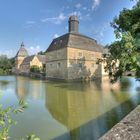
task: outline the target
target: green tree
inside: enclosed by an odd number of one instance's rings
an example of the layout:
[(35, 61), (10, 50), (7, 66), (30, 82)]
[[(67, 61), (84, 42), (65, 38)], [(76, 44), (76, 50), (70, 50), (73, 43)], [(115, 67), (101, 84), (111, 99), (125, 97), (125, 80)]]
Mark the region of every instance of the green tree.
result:
[(46, 53), (42, 51), (38, 52), (38, 55), (45, 55)]
[(6, 75), (11, 73), (12, 69), (15, 65), (15, 59), (13, 58), (7, 58), (7, 56), (5, 55), (1, 55), (0, 58), (0, 75)]
[[(124, 72), (129, 71), (135, 71), (137, 77), (140, 77), (140, 1), (138, 1), (136, 5), (131, 9), (127, 9), (125, 8), (120, 12), (119, 16), (114, 18), (114, 20), (111, 24), (111, 25), (114, 29), (114, 32), (116, 37), (116, 41), (109, 45), (109, 55), (107, 59), (106, 58), (107, 64), (106, 69), (109, 71), (112, 82), (117, 80), (118, 78), (122, 76)], [(116, 65), (118, 62), (119, 60), (119, 64), (117, 67)]]

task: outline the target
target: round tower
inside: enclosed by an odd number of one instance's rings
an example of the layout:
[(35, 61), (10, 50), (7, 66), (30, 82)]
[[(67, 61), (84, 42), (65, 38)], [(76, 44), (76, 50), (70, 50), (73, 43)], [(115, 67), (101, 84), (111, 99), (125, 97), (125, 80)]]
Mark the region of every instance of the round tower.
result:
[(70, 16), (68, 23), (69, 21), (69, 32), (71, 32), (78, 33), (79, 31), (79, 24), (78, 17), (74, 15), (72, 16)]
[(28, 56), (28, 53), (24, 46), (24, 44), (22, 41), (19, 51), (17, 53), (15, 58), (16, 70), (19, 70), (20, 66), (25, 58)]

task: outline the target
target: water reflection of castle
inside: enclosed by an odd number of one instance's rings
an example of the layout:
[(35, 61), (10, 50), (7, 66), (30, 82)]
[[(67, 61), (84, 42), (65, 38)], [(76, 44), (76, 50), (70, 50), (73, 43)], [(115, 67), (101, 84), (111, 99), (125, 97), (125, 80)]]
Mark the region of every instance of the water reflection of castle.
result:
[(28, 78), (17, 76), (16, 79), (16, 93), (19, 99), (24, 99), (28, 96), (30, 96), (32, 100), (33, 99), (37, 99), (42, 98), (43, 93), (44, 93), (43, 89), (45, 89), (41, 86), (43, 86), (41, 82), (42, 81), (36, 80), (32, 80)]
[[(125, 91), (121, 91), (121, 84), (117, 83), (112, 86), (108, 81), (108, 79), (103, 79), (101, 83), (101, 81), (95, 83), (93, 82), (87, 84), (77, 83), (46, 83), (46, 84), (40, 81), (33, 80), (23, 77), (17, 77), (17, 96), (20, 98), (24, 98), (27, 96), (34, 99), (42, 98), (45, 102), (46, 109), (49, 111), (53, 118), (68, 128), (69, 133), (67, 134), (69, 138), (73, 140), (80, 139), (80, 140), (85, 139), (85, 135), (89, 139), (97, 139), (99, 135), (98, 132), (103, 132), (107, 130), (112, 126), (115, 121), (119, 120), (125, 110), (127, 106), (131, 107), (133, 102), (129, 102), (125, 108), (119, 105), (129, 100), (130, 96), (129, 94), (125, 93)], [(113, 108), (117, 108), (112, 113), (106, 114), (108, 112)], [(108, 116), (112, 116), (113, 113), (113, 120), (110, 120)], [(59, 139), (63, 140), (63, 136)], [(41, 97), (46, 96), (43, 98)], [(127, 84), (126, 87), (127, 90)]]
[[(103, 131), (108, 130), (109, 125), (106, 117), (99, 117), (103, 115), (108, 111), (117, 106), (122, 102), (123, 102), (129, 98), (128, 94), (125, 94), (122, 98), (120, 95), (120, 85), (118, 84), (114, 85), (111, 89), (111, 86), (109, 82), (107, 82), (107, 79), (104, 79), (102, 86), (94, 83), (93, 82), (89, 85), (90, 84), (70, 84), (60, 83), (62, 84), (57, 83), (52, 86), (52, 85), (47, 84), (46, 87), (47, 90), (46, 95), (46, 107), (55, 119), (65, 126), (66, 126), (69, 132), (69, 135), (70, 139), (75, 140), (80, 139), (80, 140), (85, 138), (85, 136), (82, 139), (82, 136), (87, 134), (87, 138), (94, 139), (98, 138), (99, 134), (97, 134), (98, 130), (99, 129)], [(116, 117), (118, 121), (120, 115), (117, 115), (117, 113), (118, 113), (122, 113), (120, 109), (119, 112), (116, 111)], [(91, 124), (89, 123), (93, 120), (97, 120)], [(113, 89), (115, 89), (116, 93), (112, 93)], [(64, 137), (60, 137), (61, 140)], [(81, 127), (81, 126), (85, 126), (86, 127)], [(84, 124), (88, 124), (88, 126), (86, 125)]]

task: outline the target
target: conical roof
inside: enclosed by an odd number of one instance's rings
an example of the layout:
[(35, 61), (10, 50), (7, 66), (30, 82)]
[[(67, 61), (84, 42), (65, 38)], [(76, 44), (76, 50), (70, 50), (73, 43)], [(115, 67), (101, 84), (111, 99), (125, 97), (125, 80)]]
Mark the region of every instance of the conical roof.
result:
[(16, 55), (16, 57), (19, 56), (25, 57), (28, 56), (28, 53), (24, 46), (24, 43), (22, 41), (21, 46), (19, 50)]

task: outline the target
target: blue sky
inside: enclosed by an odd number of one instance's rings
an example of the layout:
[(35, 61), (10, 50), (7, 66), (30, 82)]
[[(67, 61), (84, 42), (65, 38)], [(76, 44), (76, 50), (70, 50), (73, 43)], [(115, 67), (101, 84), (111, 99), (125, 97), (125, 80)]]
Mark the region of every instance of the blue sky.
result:
[(31, 54), (35, 53), (40, 50), (45, 51), (51, 42), (53, 38), (59, 36), (68, 32), (68, 17), (73, 14), (78, 15), (80, 23), (79, 26), (79, 32), (83, 34), (91, 37), (97, 40), (98, 43), (104, 45), (111, 43), (114, 39), (113, 30), (110, 26), (110, 22), (112, 21), (114, 17), (118, 15), (120, 10), (124, 8), (131, 8), (136, 3), (129, 0), (0, 0), (0, 54), (6, 54), (10, 57), (15, 55), (19, 48), (23, 40), (26, 47)]

